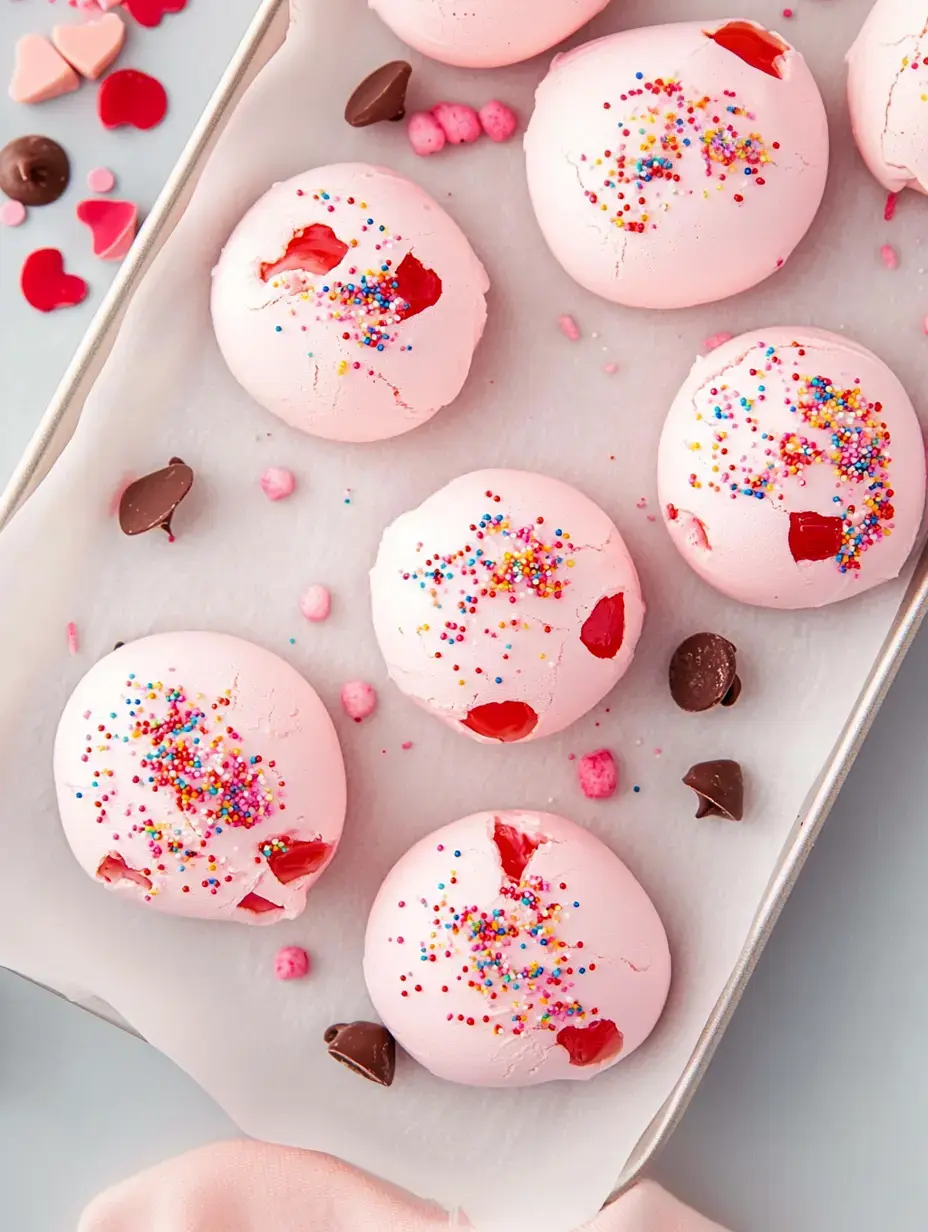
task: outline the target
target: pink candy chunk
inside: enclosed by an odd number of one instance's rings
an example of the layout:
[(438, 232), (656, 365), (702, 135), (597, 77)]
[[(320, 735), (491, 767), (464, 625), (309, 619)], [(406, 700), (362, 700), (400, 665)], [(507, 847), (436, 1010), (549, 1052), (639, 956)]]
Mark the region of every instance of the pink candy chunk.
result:
[(376, 693), (372, 686), (362, 681), (353, 681), (345, 684), (341, 691), (341, 699), (342, 705), (348, 717), (359, 723), (373, 713), (376, 707), (377, 699)]
[(884, 266), (890, 270), (894, 270), (898, 268), (899, 264), (899, 256), (896, 250), (889, 244), (881, 246), (881, 256)]
[(407, 126), (407, 133), (411, 146), (417, 155), (424, 157), (440, 152), (444, 147), (447, 140), (444, 130), (434, 115), (428, 112), (418, 112), (412, 114), (409, 118)]
[(479, 110), (478, 117), (483, 130), (490, 139), (495, 142), (504, 142), (511, 138), (518, 126), (518, 119), (516, 113), (503, 103), (497, 100), (491, 100)]
[(613, 796), (617, 788), (618, 774), (616, 763), (610, 750), (602, 749), (583, 756), (578, 762), (578, 779), (584, 795), (591, 799), (607, 799)]
[(576, 322), (570, 314), (565, 314), (558, 317), (557, 323), (560, 330), (566, 338), (572, 341), (577, 341), (581, 338), (580, 330)]
[(305, 950), (297, 946), (287, 946), (280, 949), (275, 956), (274, 965), (275, 977), (280, 980), (300, 979), (306, 976), (309, 970), (309, 956)]
[(477, 140), (482, 134), (480, 119), (475, 109), (465, 104), (442, 102), (433, 107), (431, 113), (442, 129), (448, 142), (452, 144), (471, 143)]
[(262, 490), (269, 500), (276, 501), (286, 498), (292, 494), (296, 485), (295, 478), (291, 472), (284, 468), (272, 467), (267, 469), (261, 477), (260, 484)]
[(300, 609), (303, 616), (311, 622), (321, 622), (328, 618), (331, 608), (331, 599), (329, 591), (323, 586), (319, 584), (314, 584), (307, 589), (300, 599)]

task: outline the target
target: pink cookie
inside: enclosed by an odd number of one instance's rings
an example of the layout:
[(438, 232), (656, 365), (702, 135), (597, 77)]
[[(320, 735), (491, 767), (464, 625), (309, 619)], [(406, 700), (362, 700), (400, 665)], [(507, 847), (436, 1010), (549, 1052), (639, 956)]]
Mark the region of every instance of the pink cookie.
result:
[(575, 489), (555, 479), (520, 471), (488, 470), (461, 476), (385, 529), (371, 577), (374, 628), (391, 677), (405, 694), (464, 734), (486, 742), (513, 742), (541, 737), (563, 729), (585, 714), (610, 691), (631, 664), (645, 614), (635, 566), (618, 530), (602, 510)]
[(527, 1086), (558, 1079), (588, 1080), (630, 1054), (645, 1041), (661, 1015), (669, 989), (671, 962), (665, 931), (654, 905), (628, 868), (589, 831), (553, 814), (511, 811), (479, 813), (439, 829), (410, 848), (386, 877), (371, 909), (366, 935), (363, 972), (376, 1013), (404, 1049), (439, 1078), (475, 1086)]
[(341, 702), (348, 717), (359, 723), (372, 714), (376, 708), (377, 700), (376, 692), (372, 686), (362, 681), (353, 681), (345, 684), (341, 691)]
[(525, 141), (529, 190), (539, 225), (556, 259), (580, 285), (609, 300), (630, 306), (669, 309), (715, 301), (748, 289), (779, 270), (808, 230), (821, 202), (828, 169), (828, 127), (822, 99), (802, 55), (752, 22), (683, 23), (629, 31), (597, 40), (557, 58), (539, 88)]
[(444, 102), (433, 107), (431, 113), (442, 128), (448, 142), (452, 144), (471, 143), (477, 140), (483, 133), (477, 111), (470, 105)]
[(897, 378), (876, 356), (850, 340), (811, 328), (757, 330), (730, 341), (697, 361), (668, 414), (659, 446), (658, 480), (665, 521), (679, 552), (705, 580), (731, 598), (759, 606), (792, 609), (822, 606), (861, 593), (899, 575), (918, 535), (925, 501), (926, 474), (921, 432), (912, 404)]
[(47, 39), (40, 35), (29, 34), (22, 37), (16, 44), (16, 57), (13, 75), (9, 88), (9, 94), (13, 101), (24, 103), (39, 103), (78, 89), (80, 82), (78, 75)]
[(95, 80), (114, 62), (123, 45), (125, 37), (125, 24), (117, 13), (107, 13), (96, 21), (67, 25), (58, 25), (52, 28), (52, 42), (64, 58), (85, 78)]
[(891, 193), (909, 187), (928, 193), (928, 12), (928, 6), (918, 0), (877, 0), (848, 56), (848, 94), (852, 126), (857, 145), (872, 174)]
[(578, 763), (578, 779), (584, 795), (591, 799), (608, 799), (614, 795), (618, 784), (618, 772), (612, 753), (606, 749), (602, 749), (583, 756)]
[(259, 403), (303, 431), (331, 439), (356, 442), (386, 439), (419, 426), (459, 395), (485, 324), (488, 277), (461, 230), (423, 190), (395, 173), (359, 163), (320, 168), (274, 186), (245, 216), (226, 245), (213, 277), (212, 314), (219, 346), (234, 376)]
[(546, 51), (572, 34), (606, 7), (608, 0), (498, 0), (468, 0), (468, 4), (450, 4), (445, 0), (369, 0), (370, 5), (401, 40), (425, 55), (447, 64), (477, 68), (499, 67), (528, 59)]
[(498, 100), (492, 100), (480, 108), (478, 115), (483, 130), (490, 139), (498, 143), (508, 141), (515, 132), (518, 126), (518, 117), (512, 109)]
[(78, 684), (62, 714), (55, 745), (55, 778), (65, 835), (83, 869), (108, 890), (150, 909), (195, 918), (265, 924), (298, 916), (304, 910), (307, 890), (318, 879), (338, 848), (346, 809), (345, 773), (336, 732), (315, 691), (293, 668), (265, 649), (229, 636), (201, 632), (160, 634), (126, 645), (100, 660)]

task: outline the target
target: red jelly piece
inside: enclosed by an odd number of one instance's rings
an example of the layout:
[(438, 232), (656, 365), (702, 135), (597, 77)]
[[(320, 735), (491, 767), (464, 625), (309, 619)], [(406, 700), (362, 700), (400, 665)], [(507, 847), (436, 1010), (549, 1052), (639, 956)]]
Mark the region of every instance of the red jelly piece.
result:
[(621, 647), (624, 637), (624, 595), (619, 594), (602, 598), (582, 626), (580, 637), (581, 641), (594, 656), (601, 659), (613, 659)]
[(788, 45), (769, 32), (746, 21), (731, 21), (713, 33), (706, 32), (708, 37), (737, 56), (749, 65), (769, 75), (778, 78), (782, 76), (777, 62), (788, 49)]
[(437, 303), (442, 293), (442, 281), (434, 271), (426, 267), (410, 252), (396, 270), (397, 292), (407, 304), (401, 315), (404, 320), (411, 318)]
[(255, 914), (264, 914), (269, 912), (282, 910), (282, 908), (259, 895), (249, 892), (238, 904), (238, 908), (250, 911)]
[(501, 823), (497, 818), (494, 823), (493, 840), (499, 852), (504, 873), (512, 880), (517, 882), (521, 881), (525, 868), (537, 849), (546, 840), (529, 835), (513, 826)]
[(22, 293), (31, 306), (43, 312), (49, 312), (55, 309), (79, 304), (86, 296), (89, 287), (81, 277), (65, 273), (62, 253), (53, 247), (35, 251), (26, 258), (22, 268), (20, 282)]
[(300, 270), (319, 275), (327, 273), (338, 265), (349, 251), (349, 246), (338, 238), (332, 228), (324, 224), (313, 224), (294, 234), (282, 258), (272, 263), (261, 263), (260, 272), (261, 279), (266, 282), (276, 274), (291, 270)]
[(268, 858), (268, 866), (278, 881), (285, 885), (320, 870), (327, 861), (331, 849), (329, 845), (319, 840), (312, 841), (290, 841), (286, 852), (274, 852)]
[(185, 7), (188, 0), (123, 0), (124, 6), (139, 24), (150, 28), (158, 25), (164, 14), (181, 12)]
[(843, 533), (843, 520), (839, 517), (827, 517), (814, 512), (790, 513), (789, 540), (789, 549), (795, 561), (819, 561), (836, 557), (842, 545)]
[(507, 742), (514, 742), (526, 738), (534, 729), (538, 721), (537, 713), (527, 703), (512, 701), (489, 703), (478, 706), (469, 711), (462, 724), (473, 732), (486, 738)]
[(128, 881), (147, 891), (152, 888), (152, 882), (144, 873), (128, 866), (123, 857), (118, 853), (110, 853), (103, 859), (98, 867), (96, 875), (108, 884), (115, 884), (121, 881)]
[(569, 1055), (571, 1065), (582, 1067), (601, 1063), (616, 1056), (621, 1052), (625, 1039), (612, 1020), (595, 1020), (586, 1027), (578, 1026), (568, 1026), (558, 1032), (556, 1042), (565, 1048)]
[(114, 71), (102, 81), (98, 94), (98, 116), (106, 128), (130, 125), (143, 130), (151, 129), (163, 120), (167, 109), (167, 96), (164, 88), (158, 80), (148, 74), (132, 69)]

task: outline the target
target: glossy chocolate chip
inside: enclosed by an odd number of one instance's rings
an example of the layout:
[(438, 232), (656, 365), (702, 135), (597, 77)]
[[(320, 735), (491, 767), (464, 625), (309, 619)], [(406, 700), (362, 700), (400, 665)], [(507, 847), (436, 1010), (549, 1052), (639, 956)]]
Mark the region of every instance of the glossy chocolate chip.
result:
[(171, 532), (172, 518), (178, 506), (190, 491), (194, 480), (194, 472), (181, 459), (174, 457), (167, 467), (134, 481), (122, 495), (119, 507), (119, 520), (121, 529), (126, 535), (133, 536), (161, 527), (173, 540)]
[(730, 820), (742, 821), (744, 810), (744, 797), (743, 774), (740, 764), (734, 760), (721, 759), (693, 765), (683, 779), (684, 784), (696, 792), (699, 799), (696, 817), (717, 816)]
[(329, 1027), (323, 1035), (330, 1055), (356, 1073), (380, 1085), (389, 1087), (394, 1080), (396, 1051), (394, 1038), (384, 1026), (377, 1023), (360, 1021), (348, 1024), (339, 1023)]
[(719, 704), (728, 706), (734, 704), (741, 692), (741, 682), (736, 673), (736, 647), (719, 634), (703, 632), (688, 637), (675, 651), (670, 662), (669, 679), (671, 695), (678, 706), (689, 712), (700, 712), (708, 710)]
[(398, 121), (404, 117), (407, 90), (412, 71), (411, 65), (403, 61), (392, 61), (378, 68), (362, 81), (349, 98), (345, 111), (345, 118), (352, 127), (363, 127), (384, 121)]
[(28, 135), (11, 141), (0, 150), (0, 190), (10, 198), (28, 207), (35, 207), (52, 203), (62, 196), (69, 183), (70, 165), (66, 152), (57, 142), (40, 135)]

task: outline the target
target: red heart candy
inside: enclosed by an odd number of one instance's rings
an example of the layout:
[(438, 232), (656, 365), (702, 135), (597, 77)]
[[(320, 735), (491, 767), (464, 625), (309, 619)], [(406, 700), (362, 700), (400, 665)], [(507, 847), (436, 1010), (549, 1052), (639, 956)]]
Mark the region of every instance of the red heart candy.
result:
[(65, 273), (62, 253), (53, 247), (34, 251), (26, 258), (21, 271), (21, 289), (26, 300), (35, 308), (43, 312), (49, 312), (55, 309), (79, 304), (87, 295), (88, 285), (82, 278)]
[(102, 82), (98, 94), (98, 114), (105, 128), (113, 128), (123, 125), (130, 125), (143, 130), (151, 129), (163, 120), (167, 109), (167, 96), (164, 88), (158, 80), (138, 70), (124, 69), (109, 74)]
[(93, 254), (105, 260), (118, 260), (125, 256), (135, 236), (138, 217), (138, 210), (136, 204), (126, 201), (97, 198), (80, 201), (76, 208), (77, 218), (90, 227), (93, 235)]
[(146, 27), (153, 27), (159, 24), (164, 14), (179, 12), (185, 8), (187, 0), (124, 0), (124, 6), (138, 23)]

